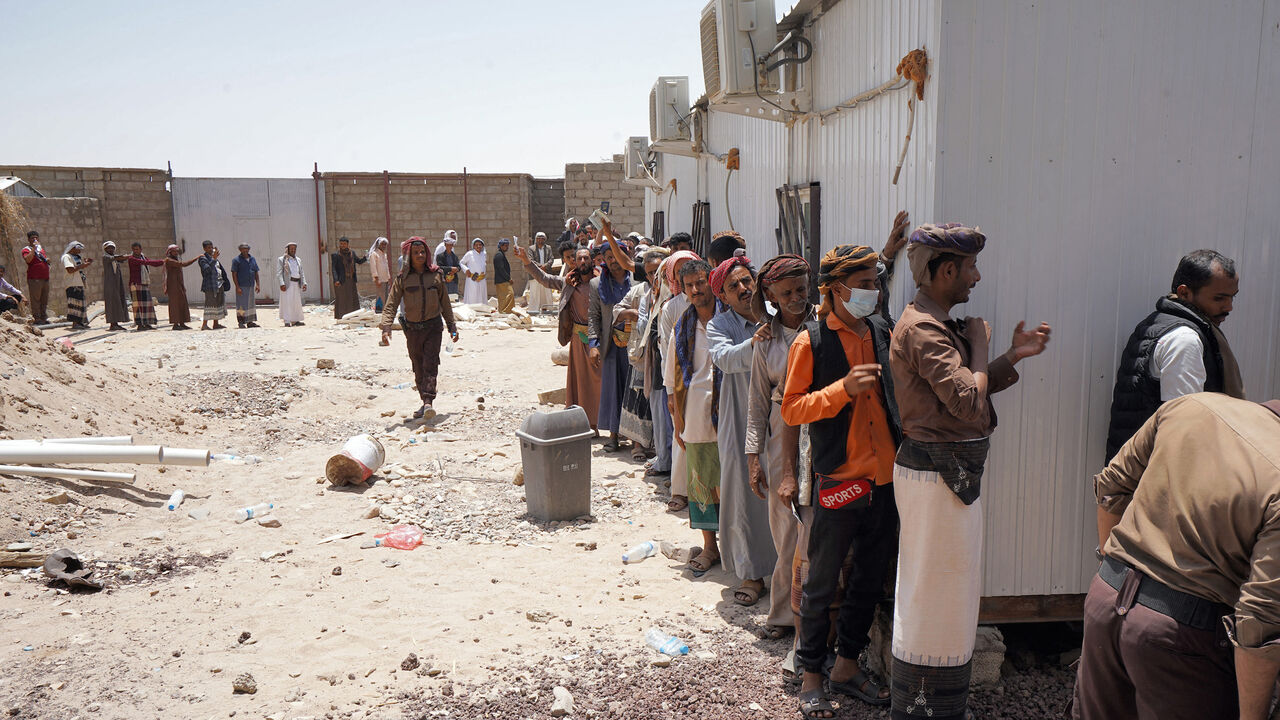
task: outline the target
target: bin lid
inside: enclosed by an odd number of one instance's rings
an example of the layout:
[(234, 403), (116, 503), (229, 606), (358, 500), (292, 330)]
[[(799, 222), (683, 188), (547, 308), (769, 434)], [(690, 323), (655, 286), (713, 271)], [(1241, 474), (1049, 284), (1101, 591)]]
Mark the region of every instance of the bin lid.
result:
[(578, 406), (574, 406), (561, 410), (544, 412), (540, 411), (532, 413), (522, 423), (517, 433), (519, 437), (538, 444), (555, 444), (575, 440), (592, 434), (589, 420), (584, 409)]

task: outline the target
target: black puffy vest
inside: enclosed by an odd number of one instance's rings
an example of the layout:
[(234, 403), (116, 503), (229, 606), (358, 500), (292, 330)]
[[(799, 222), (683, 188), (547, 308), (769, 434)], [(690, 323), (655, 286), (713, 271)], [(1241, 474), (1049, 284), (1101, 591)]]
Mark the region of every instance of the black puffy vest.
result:
[[(850, 402), (835, 417), (808, 423), (812, 452), (812, 469), (815, 473), (829, 475), (847, 461), (846, 447), (853, 406)], [(850, 369), (843, 347), (837, 332), (828, 327), (825, 318), (806, 323), (813, 359), (813, 376), (809, 391), (816, 392), (845, 377)], [(894, 393), (893, 379), (889, 364), (890, 325), (880, 316), (874, 314), (864, 318), (871, 331), (876, 362), (882, 366), (881, 382), (891, 433), (896, 448), (902, 441), (901, 420)]]
[(1196, 331), (1204, 349), (1204, 363), (1206, 371), (1205, 392), (1223, 392), (1223, 361), (1217, 340), (1209, 321), (1197, 312), (1181, 302), (1169, 297), (1161, 297), (1156, 304), (1156, 310), (1139, 323), (1131, 335), (1123, 352), (1116, 375), (1105, 459), (1109, 462), (1120, 449), (1155, 412), (1161, 404), (1159, 379), (1151, 374), (1151, 361), (1158, 340), (1173, 329), (1180, 327), (1188, 327)]

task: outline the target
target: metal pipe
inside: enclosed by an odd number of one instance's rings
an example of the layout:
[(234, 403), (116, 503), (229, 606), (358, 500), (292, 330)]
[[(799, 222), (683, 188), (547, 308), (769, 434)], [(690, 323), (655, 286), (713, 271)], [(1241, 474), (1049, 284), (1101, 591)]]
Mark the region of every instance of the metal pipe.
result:
[(390, 182), (389, 171), (383, 170), (384, 190), (384, 203), (385, 225), (385, 235), (390, 241), (391, 235), (391, 222), (389, 192)]
[(462, 178), (464, 197), (464, 241), (470, 246), (472, 236), (469, 231), (469, 217), (468, 194), (468, 177), (467, 168), (464, 166)]
[(172, 448), (164, 447), (161, 453), (161, 464), (170, 465), (208, 466), (211, 458), (211, 451), (206, 449), (180, 448)]
[(127, 473), (55, 468), (22, 466), (0, 465), (0, 474), (9, 475), (25, 475), (29, 476), (87, 480), (99, 482), (115, 482), (131, 484), (136, 481), (136, 473)]
[(320, 208), (320, 184), (321, 175), (318, 169), (318, 162), (314, 163), (313, 179), (315, 195), (315, 201), (317, 236), (317, 255), (320, 272), (319, 276), (320, 282), (316, 283), (320, 293), (320, 302), (324, 303), (324, 290), (325, 284), (323, 280), (323, 270), (324, 266), (323, 261), (324, 250), (322, 232), (322, 226)]
[(33, 463), (37, 464), (58, 463), (120, 463), (161, 464), (163, 449), (159, 446), (135, 446), (56, 444), (51, 446), (37, 445), (26, 445), (0, 446), (0, 462), (9, 463)]

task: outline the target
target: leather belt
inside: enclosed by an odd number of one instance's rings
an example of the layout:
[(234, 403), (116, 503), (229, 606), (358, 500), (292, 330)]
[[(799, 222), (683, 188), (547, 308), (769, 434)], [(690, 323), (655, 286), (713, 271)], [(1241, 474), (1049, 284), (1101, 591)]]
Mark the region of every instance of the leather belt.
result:
[(1215, 632), (1222, 629), (1221, 618), (1234, 613), (1231, 607), (1170, 588), (1115, 558), (1106, 557), (1097, 573), (1101, 579), (1123, 596), (1126, 592), (1126, 585), (1137, 583), (1136, 591), (1128, 603), (1117, 603), (1117, 612), (1123, 615), (1133, 601), (1183, 624), (1196, 629)]

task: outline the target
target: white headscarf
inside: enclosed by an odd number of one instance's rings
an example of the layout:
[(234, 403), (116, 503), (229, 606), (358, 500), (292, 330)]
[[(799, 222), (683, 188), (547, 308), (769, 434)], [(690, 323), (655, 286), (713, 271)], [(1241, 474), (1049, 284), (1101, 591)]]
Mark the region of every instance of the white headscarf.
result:
[[(445, 232), (444, 237), (441, 242), (436, 247), (435, 252), (435, 256), (439, 256), (445, 249), (448, 241), (453, 240), (456, 244), (457, 238), (456, 230), (450, 229)], [(434, 258), (432, 260), (434, 263)]]
[(379, 249), (379, 246), (383, 243), (389, 243), (388, 239), (384, 237), (376, 237), (369, 249), (369, 253), (371, 254)]
[(474, 273), (484, 273), (487, 266), (487, 254), (484, 248), (484, 241), (477, 237), (471, 243), (472, 248), (477, 241), (482, 245), (481, 250), (477, 251), (473, 249), (469, 250), (461, 259), (460, 262), (463, 267)]
[(82, 249), (84, 248), (83, 244), (77, 241), (73, 241), (68, 244), (64, 250), (64, 254), (69, 254), (72, 249)]

